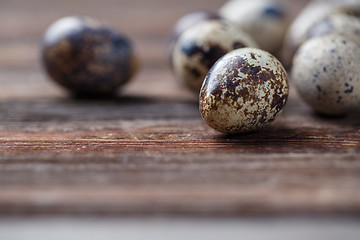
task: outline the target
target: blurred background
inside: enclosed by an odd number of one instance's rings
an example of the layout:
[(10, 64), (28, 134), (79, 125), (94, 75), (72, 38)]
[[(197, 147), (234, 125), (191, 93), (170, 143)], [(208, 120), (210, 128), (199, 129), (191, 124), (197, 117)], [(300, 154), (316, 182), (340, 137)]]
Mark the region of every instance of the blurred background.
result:
[[(134, 41), (136, 52), (141, 62), (141, 70), (132, 83), (125, 87), (123, 94), (149, 96), (171, 96), (189, 99), (193, 99), (193, 95), (186, 91), (179, 91), (179, 86), (175, 81), (170, 69), (166, 44), (176, 22), (186, 14), (198, 10), (216, 12), (226, 1), (217, 0), (201, 1), (172, 1), (160, 0), (144, 1), (140, 0), (128, 1), (118, 1), (112, 0), (98, 1), (94, 0), (86, 1), (79, 0), (71, 1), (46, 1), (36, 0), (24, 1), (18, 0), (12, 1), (2, 0), (0, 14), (0, 33), (1, 49), (0, 63), (2, 84), (7, 86), (10, 91), (1, 94), (0, 98), (21, 98), (36, 94), (36, 97), (63, 96), (62, 89), (46, 79), (42, 71), (39, 59), (41, 42), (46, 29), (56, 20), (63, 17), (77, 15), (89, 16), (107, 23), (117, 31), (127, 36)], [(308, 0), (294, 1), (289, 1), (281, 0), (292, 19)], [(17, 78), (26, 78), (29, 85), (15, 84)], [(138, 91), (143, 84), (147, 84), (147, 92)], [(152, 83), (161, 80), (160, 85)], [(163, 87), (158, 89), (159, 85)]]

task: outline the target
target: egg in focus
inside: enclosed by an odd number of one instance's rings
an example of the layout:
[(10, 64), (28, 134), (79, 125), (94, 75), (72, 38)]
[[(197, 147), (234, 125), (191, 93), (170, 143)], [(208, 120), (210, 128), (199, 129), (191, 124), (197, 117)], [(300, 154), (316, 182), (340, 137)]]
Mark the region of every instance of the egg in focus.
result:
[(206, 77), (201, 89), (199, 99), (199, 105), (201, 116), (209, 126), (218, 131), (224, 133), (232, 134), (243, 133), (261, 129), (265, 127), (271, 123), (283, 108), (287, 100), (289, 92), (288, 81), (286, 72), (279, 60), (266, 51), (254, 48), (241, 48), (230, 52), (218, 60), (211, 69)]

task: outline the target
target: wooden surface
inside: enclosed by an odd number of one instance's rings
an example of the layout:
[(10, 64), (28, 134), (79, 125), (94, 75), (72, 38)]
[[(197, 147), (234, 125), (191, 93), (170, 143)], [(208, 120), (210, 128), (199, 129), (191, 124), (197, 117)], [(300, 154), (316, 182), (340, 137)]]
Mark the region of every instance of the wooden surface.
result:
[[(207, 127), (199, 115), (197, 97), (181, 87), (175, 80), (168, 66), (165, 48), (166, 38), (176, 20), (185, 13), (198, 9), (215, 10), (225, 2), (220, 0), (203, 1), (127, 0), (86, 1), (5, 0), (0, 2), (0, 212), (1, 216), (16, 215), (38, 215), (42, 214), (59, 215), (100, 214), (109, 215), (142, 214), (206, 215), (210, 216), (229, 215), (318, 213), (323, 214), (347, 213), (359, 215), (360, 208), (360, 111), (356, 111), (344, 118), (324, 118), (316, 115), (300, 101), (293, 88), (284, 111), (270, 127), (261, 132), (233, 137), (220, 134)], [(133, 39), (142, 64), (141, 70), (132, 82), (121, 91), (116, 99), (106, 100), (78, 100), (69, 98), (64, 91), (45, 78), (39, 63), (38, 50), (42, 35), (51, 22), (60, 17), (75, 14), (87, 15), (104, 20)]]

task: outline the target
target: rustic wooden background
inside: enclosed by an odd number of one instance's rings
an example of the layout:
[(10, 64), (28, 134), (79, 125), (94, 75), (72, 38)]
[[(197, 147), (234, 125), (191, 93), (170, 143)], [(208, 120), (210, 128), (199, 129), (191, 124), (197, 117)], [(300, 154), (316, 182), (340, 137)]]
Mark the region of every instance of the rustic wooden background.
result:
[[(168, 66), (165, 48), (166, 38), (176, 20), (184, 14), (197, 9), (217, 10), (224, 2), (220, 0), (151, 0), (56, 1), (52, 0), (1, 0), (0, 6), (0, 216), (19, 215), (77, 215), (88, 214), (113, 215), (136, 214), (205, 215), (210, 216), (237, 215), (253, 215), (313, 213), (322, 214), (360, 214), (360, 111), (355, 111), (345, 118), (324, 118), (316, 115), (300, 101), (293, 88), (284, 112), (269, 128), (261, 132), (234, 137), (223, 135), (208, 128), (199, 115), (197, 97), (181, 87), (175, 80)], [(108, 22), (116, 29), (134, 39), (137, 52), (142, 62), (141, 70), (131, 83), (122, 90), (116, 99), (106, 100), (77, 100), (69, 98), (64, 91), (48, 80), (42, 72), (38, 57), (39, 45), (45, 29), (55, 20), (64, 16), (78, 14), (91, 16)], [(292, 2), (301, 6), (301, 1)]]

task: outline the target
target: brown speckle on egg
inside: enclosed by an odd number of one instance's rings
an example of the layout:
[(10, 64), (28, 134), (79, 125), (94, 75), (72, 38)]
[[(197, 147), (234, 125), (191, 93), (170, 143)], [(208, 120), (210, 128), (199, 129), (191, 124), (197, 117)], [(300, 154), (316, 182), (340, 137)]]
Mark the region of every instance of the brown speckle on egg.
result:
[(200, 92), (200, 111), (203, 118), (211, 128), (224, 133), (241, 133), (256, 130), (269, 124), (283, 108), (287, 100), (288, 94), (288, 85), (286, 73), (280, 62), (273, 56), (267, 52), (259, 49), (249, 48), (242, 48), (230, 52), (220, 59), (217, 62), (211, 69), (205, 79)]

